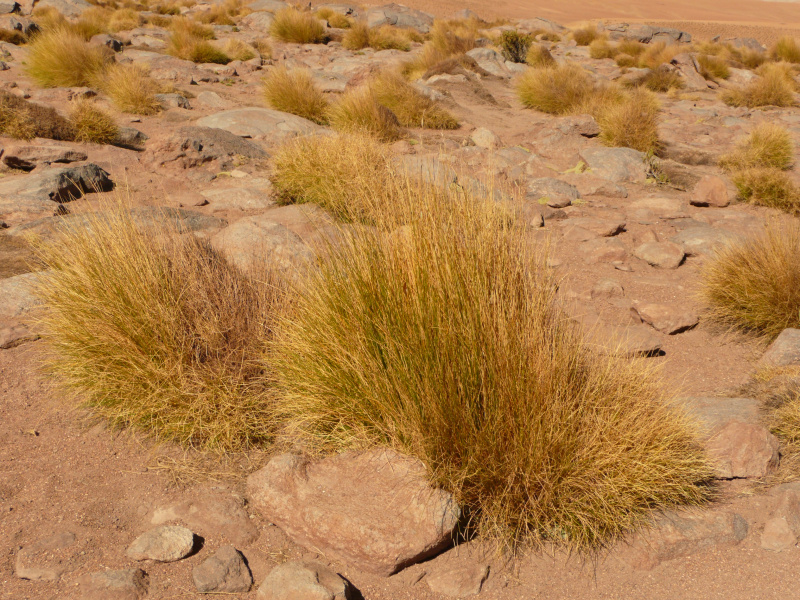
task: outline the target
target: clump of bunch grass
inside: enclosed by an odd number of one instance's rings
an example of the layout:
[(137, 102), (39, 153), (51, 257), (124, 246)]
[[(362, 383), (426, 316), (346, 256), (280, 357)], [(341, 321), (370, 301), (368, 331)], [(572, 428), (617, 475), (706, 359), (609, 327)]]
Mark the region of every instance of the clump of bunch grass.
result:
[(736, 171), (732, 176), (732, 180), (738, 191), (739, 197), (751, 203), (778, 209), (790, 213), (797, 214), (800, 210), (800, 190), (786, 173), (780, 169), (765, 167), (754, 167)]
[(658, 127), (660, 106), (658, 101), (652, 93), (642, 88), (635, 88), (626, 94), (617, 102), (604, 103), (594, 112), (601, 131), (600, 140), (606, 145), (614, 147), (628, 147), (647, 153), (654, 153), (658, 151), (659, 145)]
[(185, 17), (179, 17), (171, 21), (170, 25), (170, 29), (173, 33), (177, 33), (183, 36), (196, 38), (204, 40), (212, 40), (216, 37), (213, 29), (209, 26)]
[(27, 36), (18, 30), (12, 29), (0, 28), (0, 41), (8, 43), (15, 45), (19, 45), (23, 44), (27, 42)]
[(88, 44), (83, 38), (69, 29), (57, 28), (40, 33), (30, 44), (26, 65), (26, 71), (37, 84), (43, 87), (72, 87), (89, 86), (106, 67), (110, 57), (106, 48)]
[(789, 223), (769, 222), (763, 232), (738, 239), (718, 249), (704, 264), (701, 270), (701, 296), (715, 320), (727, 327), (773, 338), (786, 328), (800, 328), (800, 227), (793, 221)]
[(357, 133), (321, 137), (313, 139), (308, 137), (298, 138), (283, 145), (274, 155), (271, 179), (280, 204), (305, 203), (316, 203), (338, 218), (346, 222), (367, 220), (369, 205), (364, 194), (366, 190), (381, 190), (385, 184), (392, 156), (388, 148), (371, 136)]
[(589, 45), (600, 36), (596, 26), (592, 25), (588, 25), (571, 31), (571, 36), (578, 46), (587, 46)]
[[(686, 50), (679, 44), (667, 44), (664, 42), (659, 42), (654, 44), (649, 44), (638, 56), (638, 67), (645, 68), (655, 69), (662, 65), (670, 63), (673, 58)], [(624, 52), (627, 54), (628, 47)]]
[(252, 42), (252, 45), (260, 55), (262, 59), (272, 59), (272, 46), (269, 40), (265, 38), (258, 38)]
[(345, 15), (335, 11), (333, 9), (326, 7), (318, 9), (315, 13), (316, 17), (326, 21), (330, 27), (342, 29), (350, 28), (352, 24), (350, 20)]
[(476, 22), (469, 20), (436, 20), (429, 35), (430, 45), (434, 48), (442, 55), (448, 57), (463, 54), (475, 48), (478, 30)]
[(37, 137), (67, 141), (74, 140), (74, 131), (69, 121), (52, 108), (34, 103), (28, 101), (4, 91), (0, 91), (0, 134), (17, 139), (31, 139)]
[(325, 29), (322, 24), (312, 13), (289, 7), (276, 12), (270, 30), (271, 36), (281, 41), (285, 42), (305, 44), (310, 43), (324, 43), (326, 39)]
[(531, 35), (514, 31), (503, 31), (500, 37), (499, 43), (503, 56), (505, 60), (517, 63), (525, 63), (528, 52), (534, 39)]
[(714, 80), (719, 79), (728, 79), (731, 74), (730, 68), (725, 60), (716, 56), (707, 54), (698, 54), (697, 61), (700, 68), (700, 74), (706, 79)]
[(151, 115), (160, 111), (160, 105), (155, 96), (160, 91), (158, 83), (152, 79), (143, 67), (130, 65), (115, 64), (106, 70), (98, 84), (102, 90), (106, 93), (117, 108), (124, 112), (140, 115)]
[(533, 43), (530, 47), (527, 54), (525, 62), (532, 67), (542, 67), (555, 65), (555, 60), (549, 50), (544, 45), (537, 43)]
[(766, 64), (759, 68), (761, 76), (740, 88), (723, 90), (720, 95), (721, 100), (730, 106), (744, 106), (751, 108), (769, 106), (788, 107), (794, 104), (795, 83), (787, 77), (785, 70), (776, 64)]
[(270, 354), (282, 394), (280, 410), (294, 430), (313, 447), (334, 452), (353, 447), (389, 446), (424, 461), (434, 484), (452, 492), (478, 534), (510, 545), (551, 543), (575, 549), (598, 549), (647, 521), (654, 510), (704, 503), (711, 471), (687, 419), (661, 397), (660, 384), (643, 361), (625, 361), (594, 350), (555, 302), (557, 283), (545, 266), (545, 251), (529, 242), (523, 223), (508, 222), (506, 211), (463, 194), (407, 180), (402, 174), (391, 177), (383, 187), (365, 189), (376, 226), (346, 232), (299, 285), (293, 311), (284, 319)]
[(179, 30), (175, 30), (171, 35), (167, 49), (167, 53), (175, 57), (201, 64), (205, 63), (222, 64), (228, 64), (232, 59), (228, 55), (205, 39), (197, 36), (189, 31)]
[(397, 116), (391, 110), (379, 103), (376, 93), (370, 86), (366, 85), (347, 92), (335, 103), (331, 106), (328, 112), (329, 123), (335, 130), (348, 133), (365, 133), (373, 136), (380, 141), (387, 142), (395, 141), (401, 138), (402, 134)]
[(657, 68), (648, 72), (644, 75), (629, 83), (630, 86), (635, 86), (644, 87), (652, 91), (664, 93), (674, 89), (681, 89), (685, 86), (685, 82), (679, 73), (666, 65), (662, 65)]
[(596, 59), (614, 59), (619, 53), (618, 48), (608, 42), (607, 38), (602, 37), (596, 39), (589, 44), (590, 57)]
[(240, 40), (235, 38), (230, 38), (225, 43), (223, 47), (223, 52), (228, 56), (234, 60), (243, 61), (247, 61), (259, 56), (255, 48)]
[(800, 63), (800, 45), (798, 44), (796, 39), (790, 36), (784, 36), (775, 43), (770, 50), (770, 56), (777, 61), (784, 61), (795, 64)]
[(165, 214), (162, 224), (139, 225), (133, 215), (120, 207), (63, 224), (51, 241), (37, 243), (37, 257), (47, 269), (42, 271), (35, 290), (47, 308), (39, 324), (47, 347), (46, 366), (98, 414), (117, 426), (138, 428), (161, 438), (220, 452), (239, 450), (268, 443), (274, 430), (272, 385), (260, 359), (272, 333), (272, 322), (281, 297), (279, 286), (262, 284), (263, 278), (247, 277), (204, 241), (192, 235), (180, 235), (177, 225)]
[(430, 129), (456, 129), (460, 126), (458, 120), (435, 101), (424, 95), (402, 77), (399, 73), (392, 71), (384, 71), (370, 82), (370, 86), (378, 103), (387, 108), (395, 115), (402, 126), (409, 127), (420, 127)]
[(277, 110), (297, 115), (320, 124), (327, 124), (327, 113), (329, 104), (326, 98), (315, 84), (311, 75), (308, 71), (296, 69), (291, 71), (281, 66), (271, 70), (264, 82), (264, 92), (266, 100), (271, 107)]
[(577, 65), (569, 63), (562, 65), (548, 66), (528, 69), (519, 79), (517, 83), (517, 94), (523, 105), (547, 113), (561, 115), (570, 113), (577, 106), (583, 104), (590, 95), (594, 92), (595, 86), (588, 72)]
[(365, 23), (360, 21), (353, 24), (342, 40), (342, 45), (346, 48), (352, 50), (360, 50), (369, 47), (378, 50), (385, 50), (394, 49), (408, 52), (411, 47), (407, 31), (389, 26), (370, 28)]
[(730, 171), (749, 168), (773, 168), (784, 170), (790, 168), (794, 160), (794, 145), (790, 133), (784, 128), (778, 125), (764, 122), (755, 127), (749, 136), (739, 141), (733, 151), (723, 156), (720, 160), (720, 167)]
[(114, 118), (92, 101), (85, 98), (72, 103), (69, 115), (69, 120), (74, 131), (74, 137), (76, 141), (100, 144), (109, 144), (114, 142), (118, 136), (119, 130)]
[(224, 2), (212, 5), (209, 9), (197, 14), (196, 19), (202, 23), (231, 26), (235, 25), (235, 17), (243, 16), (251, 11), (247, 8), (241, 0), (227, 0)]

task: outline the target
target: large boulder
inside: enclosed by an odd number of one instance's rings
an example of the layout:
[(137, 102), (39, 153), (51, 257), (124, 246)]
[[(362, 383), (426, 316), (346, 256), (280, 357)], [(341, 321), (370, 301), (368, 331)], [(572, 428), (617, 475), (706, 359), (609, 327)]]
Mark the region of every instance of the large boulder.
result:
[(284, 137), (311, 135), (323, 133), (326, 129), (310, 121), (298, 116), (271, 109), (255, 107), (250, 107), (219, 112), (200, 119), (196, 122), (197, 126), (221, 129), (245, 138), (263, 138), (280, 139)]
[(642, 24), (614, 23), (600, 23), (598, 27), (599, 31), (606, 32), (612, 40), (633, 40), (645, 43), (657, 42), (676, 43), (690, 43), (693, 37), (687, 32), (672, 28)]
[(154, 141), (150, 148), (158, 165), (174, 164), (183, 168), (193, 168), (213, 162), (216, 169), (227, 170), (237, 156), (253, 159), (261, 159), (268, 158), (268, 153), (256, 144), (224, 129), (198, 126), (184, 126)]
[(579, 155), (593, 175), (615, 182), (643, 183), (647, 180), (648, 168), (645, 161), (647, 156), (643, 153), (629, 148), (614, 148), (592, 147), (581, 150)]
[(449, 493), (429, 486), (425, 467), (421, 462), (387, 449), (377, 449), (363, 452), (351, 452), (312, 462), (303, 457), (288, 454), (274, 457), (268, 465), (248, 478), (248, 491), (252, 504), (270, 521), (276, 524), (295, 542), (351, 564), (365, 571), (386, 576), (440, 552), (452, 543), (454, 529), (460, 517), (460, 510)]
[(434, 21), (434, 17), (427, 13), (409, 8), (398, 4), (393, 3), (383, 6), (373, 7), (366, 12), (366, 20), (369, 27), (378, 27), (382, 25), (390, 25), (401, 28), (409, 28), (414, 29), (422, 33), (428, 33)]

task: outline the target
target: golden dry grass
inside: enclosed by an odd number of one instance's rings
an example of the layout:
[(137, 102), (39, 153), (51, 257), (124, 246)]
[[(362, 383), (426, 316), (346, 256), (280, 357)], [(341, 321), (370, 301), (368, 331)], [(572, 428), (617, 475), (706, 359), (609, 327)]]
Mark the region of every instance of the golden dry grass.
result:
[(4, 91), (0, 91), (0, 134), (19, 139), (30, 139), (37, 137), (68, 141), (74, 139), (74, 131), (69, 121), (52, 108), (34, 103), (28, 101)]
[(732, 73), (725, 59), (709, 54), (698, 54), (697, 61), (700, 68), (700, 73), (704, 78), (713, 80), (720, 79), (728, 79)]
[(519, 98), (523, 105), (546, 113), (560, 115), (567, 114), (573, 111), (576, 106), (582, 105), (594, 91), (595, 86), (588, 72), (574, 64), (567, 64), (528, 69), (518, 80), (516, 90)]
[(610, 44), (607, 38), (602, 37), (594, 40), (589, 45), (590, 57), (596, 59), (613, 59), (620, 53), (617, 46)]
[(784, 328), (800, 328), (800, 226), (793, 220), (789, 223), (768, 223), (764, 232), (736, 240), (720, 248), (704, 264), (701, 270), (701, 296), (715, 320), (728, 327), (772, 338), (776, 337)]
[(39, 325), (47, 348), (46, 367), (99, 415), (118, 426), (138, 428), (163, 439), (222, 452), (243, 449), (268, 442), (274, 429), (272, 385), (260, 359), (272, 333), (272, 319), (281, 295), (278, 288), (245, 276), (203, 240), (190, 235), (180, 235), (168, 215), (161, 224), (139, 225), (127, 210), (116, 208), (63, 224), (52, 241), (37, 243), (37, 257), (47, 269), (41, 273), (36, 291), (46, 307)]
[(368, 83), (375, 94), (376, 101), (393, 112), (402, 126), (409, 127), (418, 127), (430, 129), (456, 129), (460, 126), (458, 120), (435, 101), (424, 95), (405, 80), (399, 73), (392, 71), (384, 71)]
[(107, 48), (90, 45), (80, 36), (69, 29), (57, 27), (39, 34), (30, 44), (25, 68), (29, 76), (41, 87), (71, 87), (90, 86), (97, 75), (105, 69), (110, 57)]
[(115, 64), (107, 69), (99, 83), (100, 88), (106, 93), (117, 108), (124, 112), (140, 115), (151, 115), (160, 111), (160, 105), (154, 96), (160, 91), (158, 83), (150, 77), (146, 70), (142, 67), (130, 65)]
[(176, 30), (171, 34), (167, 49), (167, 53), (178, 58), (201, 64), (205, 63), (222, 64), (228, 64), (232, 59), (228, 55), (205, 39), (196, 36), (191, 33), (180, 30)]
[(463, 54), (475, 48), (476, 39), (478, 35), (478, 30), (477, 25), (474, 21), (456, 20), (436, 20), (433, 25), (429, 34), (430, 44), (443, 55), (450, 56)]
[(798, 44), (796, 39), (790, 36), (784, 36), (775, 43), (770, 50), (770, 55), (774, 60), (781, 61), (785, 61), (791, 63), (800, 63), (800, 45)]
[(301, 11), (291, 7), (277, 11), (274, 16), (275, 17), (270, 29), (270, 34), (279, 41), (304, 44), (311, 43), (323, 43), (326, 39), (325, 31), (323, 25), (311, 12)]
[(396, 141), (402, 137), (402, 133), (398, 119), (391, 110), (380, 104), (374, 91), (367, 85), (344, 93), (338, 101), (331, 105), (328, 114), (330, 125), (337, 131), (349, 133), (363, 133), (371, 135), (380, 141), (387, 142)]
[(752, 167), (733, 172), (732, 181), (736, 186), (740, 197), (751, 203), (779, 209), (786, 212), (797, 214), (800, 210), (800, 190), (786, 173), (780, 169), (768, 167)]
[(526, 56), (526, 63), (532, 67), (540, 67), (551, 66), (555, 64), (555, 60), (549, 50), (544, 45), (534, 42), (530, 47)]
[(323, 7), (315, 11), (315, 16), (319, 19), (325, 20), (330, 27), (342, 29), (351, 28), (352, 23), (348, 17), (327, 7)]
[(794, 161), (794, 145), (790, 133), (782, 126), (766, 122), (763, 122), (754, 128), (750, 135), (738, 141), (734, 150), (721, 158), (719, 162), (720, 166), (727, 170), (734, 170), (750, 168), (774, 168), (782, 170), (790, 168)]
[(102, 144), (109, 144), (115, 141), (119, 132), (118, 127), (113, 117), (103, 110), (94, 102), (90, 100), (82, 99), (72, 103), (69, 115), (69, 120), (74, 132), (75, 141)]
[(669, 63), (675, 56), (686, 51), (681, 44), (667, 44), (663, 42), (648, 44), (644, 50), (638, 57), (638, 66), (644, 68), (656, 69), (661, 65)]
[(234, 60), (243, 61), (250, 60), (259, 56), (255, 48), (244, 42), (238, 39), (230, 38), (225, 43), (222, 49), (225, 54)]
[(600, 139), (605, 145), (616, 147), (628, 147), (647, 153), (655, 153), (659, 148), (658, 128), (660, 105), (655, 96), (649, 91), (639, 88), (635, 88), (623, 96), (621, 101), (605, 103), (595, 111), (596, 118), (601, 130)]
[(664, 65), (648, 72), (643, 76), (630, 83), (630, 85), (644, 87), (655, 92), (667, 92), (671, 90), (682, 89), (686, 85), (680, 74)]
[(342, 45), (346, 48), (352, 50), (360, 50), (369, 47), (378, 50), (387, 50), (394, 49), (408, 52), (411, 47), (409, 34), (408, 30), (400, 29), (386, 25), (373, 28), (368, 27), (363, 21), (354, 22), (342, 39)]
[(600, 36), (596, 26), (592, 25), (587, 26), (572, 30), (571, 36), (578, 46), (587, 46), (589, 45)]
[(787, 79), (785, 72), (781, 67), (766, 64), (759, 68), (761, 76), (740, 88), (723, 90), (720, 95), (720, 99), (727, 104), (733, 106), (745, 106), (751, 108), (770, 106), (788, 107), (794, 104), (794, 98), (795, 84)]
[(331, 452), (384, 444), (423, 460), (435, 484), (452, 492), (478, 534), (512, 545), (552, 543), (577, 549), (594, 549), (614, 541), (649, 518), (653, 510), (705, 502), (711, 471), (686, 419), (663, 400), (655, 374), (642, 362), (617, 359), (593, 350), (555, 301), (557, 283), (545, 266), (546, 251), (529, 240), (522, 223), (508, 222), (507, 212), (456, 191), (446, 191), (390, 174), (387, 182), (361, 190), (375, 226), (345, 230), (308, 277), (299, 282), (292, 310), (283, 320), (269, 357), (282, 391), (281, 416), (311, 445)]
[(323, 94), (314, 83), (310, 72), (296, 69), (291, 71), (282, 66), (271, 69), (264, 81), (264, 94), (268, 104), (274, 109), (300, 116), (320, 124), (327, 124), (327, 114), (329, 103)]
[(499, 45), (503, 56), (505, 60), (517, 63), (525, 63), (528, 52), (534, 40), (533, 36), (528, 34), (515, 31), (503, 31), (500, 36)]
[(29, 39), (24, 34), (16, 30), (8, 29), (4, 28), (0, 28), (0, 41), (16, 45), (20, 45), (26, 43)]

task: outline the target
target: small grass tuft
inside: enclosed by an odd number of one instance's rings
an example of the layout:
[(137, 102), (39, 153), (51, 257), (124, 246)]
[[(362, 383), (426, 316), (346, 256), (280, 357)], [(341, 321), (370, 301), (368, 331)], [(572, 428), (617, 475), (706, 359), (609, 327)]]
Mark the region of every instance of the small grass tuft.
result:
[(37, 137), (67, 141), (74, 140), (74, 131), (69, 121), (52, 108), (34, 103), (28, 101), (4, 91), (0, 91), (0, 133), (7, 136), (18, 139), (30, 139)]
[(530, 47), (526, 56), (526, 63), (530, 66), (535, 68), (553, 66), (556, 62), (548, 48), (541, 44), (537, 43), (533, 43)]
[(719, 57), (707, 54), (699, 54), (696, 59), (700, 68), (700, 74), (706, 79), (712, 80), (723, 79), (728, 79), (732, 73), (726, 61)]
[(628, 147), (647, 153), (655, 153), (659, 148), (658, 126), (660, 105), (654, 94), (641, 88), (635, 88), (623, 96), (620, 102), (614, 103), (605, 103), (596, 112), (596, 117), (601, 130), (600, 139), (606, 145), (616, 147)]
[(104, 74), (99, 83), (100, 88), (106, 93), (117, 108), (124, 112), (140, 115), (151, 115), (160, 111), (160, 105), (154, 96), (160, 91), (159, 86), (148, 74), (144, 67), (119, 64), (113, 64)]
[(297, 115), (320, 124), (327, 124), (327, 112), (329, 105), (327, 100), (321, 91), (316, 86), (310, 73), (303, 70), (294, 70), (290, 71), (281, 66), (271, 69), (267, 77), (264, 81), (264, 92), (266, 100), (271, 107), (277, 110)]
[(781, 126), (769, 123), (760, 123), (749, 136), (739, 141), (734, 151), (723, 156), (720, 160), (720, 166), (725, 169), (731, 171), (750, 168), (772, 168), (783, 170), (790, 168), (794, 160), (794, 145), (790, 133)]
[(458, 120), (436, 102), (424, 95), (408, 82), (398, 73), (386, 71), (375, 78), (369, 84), (375, 95), (376, 100), (382, 105), (394, 113), (401, 125), (407, 127), (420, 127), (430, 129), (456, 129), (460, 126)]
[(573, 30), (572, 29), (571, 36), (578, 46), (588, 46), (600, 36), (600, 35), (595, 25), (589, 25), (584, 27)]
[(243, 61), (247, 61), (259, 56), (255, 48), (244, 42), (238, 39), (230, 38), (225, 43), (223, 47), (223, 52), (233, 60)]
[(606, 38), (602, 37), (594, 40), (589, 45), (590, 57), (596, 59), (613, 59), (620, 53), (617, 47), (609, 43)]
[(310, 12), (302, 11), (290, 7), (277, 11), (270, 29), (270, 34), (279, 41), (304, 44), (313, 43), (324, 43), (326, 39), (325, 29), (321, 22)]
[(524, 106), (547, 113), (559, 115), (568, 114), (577, 106), (585, 102), (588, 97), (593, 93), (595, 87), (588, 72), (573, 63), (568, 64), (529, 69), (517, 80), (517, 94)]
[(786, 107), (794, 105), (794, 96), (795, 84), (787, 79), (786, 75), (781, 69), (769, 64), (765, 64), (760, 68), (761, 76), (741, 88), (724, 90), (720, 95), (721, 100), (730, 106), (744, 106), (751, 108), (770, 106)]
[(664, 93), (674, 89), (681, 89), (685, 86), (685, 82), (679, 73), (665, 65), (661, 66), (648, 72), (643, 76), (630, 83), (629, 86), (644, 87), (654, 92)]
[(16, 45), (22, 45), (28, 41), (27, 37), (21, 32), (14, 29), (10, 29), (0, 28), (0, 42), (4, 42)]
[(110, 144), (117, 138), (119, 130), (115, 120), (107, 113), (90, 100), (83, 99), (73, 102), (69, 114), (69, 119), (73, 129), (76, 141), (100, 144)]
[(198, 37), (191, 33), (180, 30), (176, 30), (171, 34), (167, 51), (167, 53), (178, 58), (191, 61), (200, 64), (208, 63), (219, 64), (227, 64), (232, 60), (228, 55), (205, 39)]
[(104, 71), (110, 58), (108, 49), (88, 44), (83, 38), (72, 31), (64, 28), (56, 28), (43, 32), (36, 36), (29, 46), (26, 68), (27, 72), (36, 83), (43, 87), (74, 87), (89, 86), (98, 75)]
[(732, 181), (736, 186), (741, 198), (751, 203), (778, 209), (793, 214), (800, 212), (800, 190), (786, 173), (780, 169), (767, 167), (754, 167), (736, 171), (732, 176)]
[(328, 115), (331, 126), (338, 131), (349, 133), (362, 133), (371, 135), (380, 141), (387, 142), (395, 141), (401, 138), (402, 134), (397, 116), (389, 109), (379, 103), (375, 92), (368, 86), (363, 86), (345, 93), (329, 110)]
[(790, 36), (784, 36), (777, 41), (770, 50), (770, 56), (775, 60), (780, 61), (784, 61), (795, 64), (800, 63), (800, 45), (798, 44), (796, 39)]

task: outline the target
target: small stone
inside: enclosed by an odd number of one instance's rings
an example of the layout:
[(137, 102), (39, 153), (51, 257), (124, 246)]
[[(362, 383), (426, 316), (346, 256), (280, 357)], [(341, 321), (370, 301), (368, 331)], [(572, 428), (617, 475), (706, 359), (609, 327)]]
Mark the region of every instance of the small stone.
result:
[(706, 175), (697, 183), (693, 191), (690, 199), (690, 203), (696, 206), (725, 207), (730, 204), (730, 199), (726, 183), (721, 177), (709, 175)]
[(652, 266), (659, 268), (674, 269), (678, 267), (683, 261), (685, 254), (682, 248), (676, 244), (671, 242), (647, 242), (637, 247), (634, 251), (634, 256), (643, 260)]
[(604, 278), (599, 280), (598, 280), (591, 290), (591, 296), (593, 299), (598, 298), (603, 298), (624, 297), (624, 290), (621, 284), (616, 280), (608, 278)]
[(734, 234), (724, 230), (706, 226), (700, 226), (687, 228), (671, 238), (670, 241), (681, 246), (687, 256), (710, 255), (715, 251), (715, 248), (729, 242), (735, 238)]
[(563, 208), (570, 205), (575, 200), (581, 197), (580, 193), (576, 187), (570, 184), (555, 178), (547, 177), (533, 180), (528, 185), (526, 197), (530, 199), (554, 208)]
[(257, 594), (258, 600), (345, 600), (350, 597), (348, 584), (345, 580), (325, 565), (315, 561), (291, 561), (274, 568), (265, 579), (259, 588)]
[(715, 461), (717, 470), (717, 477), (721, 479), (748, 478), (758, 478), (763, 477), (773, 471), (779, 464), (779, 443), (776, 437), (764, 427), (758, 424), (731, 421), (708, 440), (706, 447), (709, 454)]
[(173, 562), (184, 558), (190, 554), (194, 546), (194, 535), (189, 529), (179, 526), (161, 526), (152, 529), (138, 537), (129, 547), (126, 553), (128, 557), (134, 560), (152, 560), (160, 562)]
[(648, 324), (657, 330), (671, 335), (683, 332), (696, 326), (699, 321), (699, 319), (695, 313), (687, 309), (676, 306), (666, 304), (648, 303), (641, 303), (635, 302), (631, 308), (632, 315), (639, 320)]
[(791, 529), (786, 519), (782, 517), (774, 518), (767, 521), (761, 536), (761, 547), (767, 550), (778, 552), (791, 548), (797, 543), (797, 538)]
[(616, 238), (601, 238), (599, 239), (589, 240), (581, 245), (581, 250), (586, 256), (587, 263), (611, 263), (624, 261), (628, 257), (628, 253), (623, 242)]
[(800, 329), (786, 328), (778, 336), (770, 345), (760, 359), (760, 363), (766, 366), (779, 367), (792, 366), (800, 364)]
[(601, 237), (612, 237), (617, 235), (625, 230), (626, 225), (625, 221), (612, 219), (608, 219), (593, 217), (579, 217), (569, 219), (564, 222), (565, 227), (571, 225), (585, 229)]
[(455, 597), (465, 597), (479, 594), (489, 574), (489, 566), (485, 564), (477, 564), (468, 562), (432, 572), (425, 578), (431, 591)]
[(487, 149), (495, 149), (501, 146), (500, 140), (495, 133), (488, 129), (481, 127), (472, 132), (470, 138), (476, 146)]
[(114, 570), (103, 571), (87, 574), (81, 577), (78, 582), (81, 593), (80, 600), (140, 600), (148, 594), (149, 578), (143, 570), (138, 569)]
[(194, 568), (192, 574), (194, 583), (198, 591), (202, 593), (216, 592), (221, 593), (235, 593), (248, 592), (253, 582), (252, 576), (240, 552), (231, 546), (226, 546), (219, 549), (216, 553)]
[(51, 536), (40, 539), (33, 543), (22, 547), (16, 555), (15, 564), (15, 573), (18, 578), (36, 581), (57, 581), (65, 570), (66, 555), (69, 551), (69, 547), (75, 543), (76, 537), (72, 532), (61, 532)]

